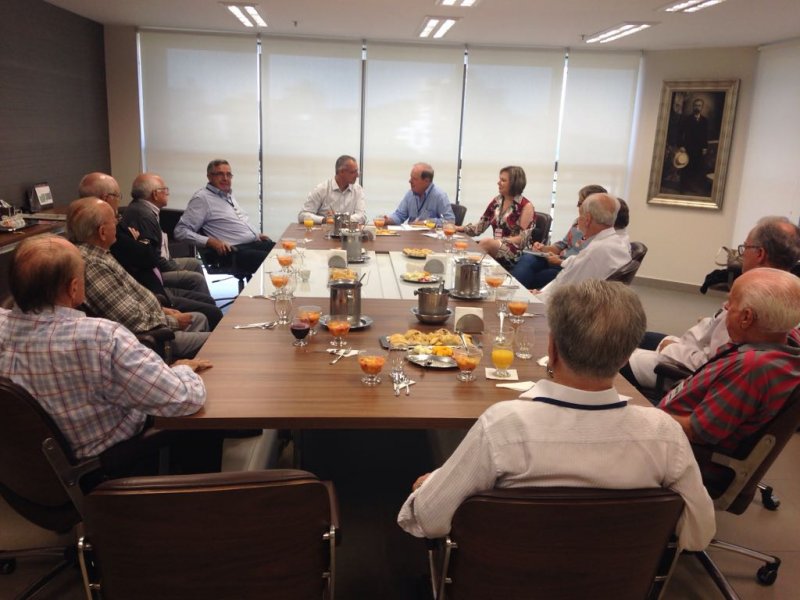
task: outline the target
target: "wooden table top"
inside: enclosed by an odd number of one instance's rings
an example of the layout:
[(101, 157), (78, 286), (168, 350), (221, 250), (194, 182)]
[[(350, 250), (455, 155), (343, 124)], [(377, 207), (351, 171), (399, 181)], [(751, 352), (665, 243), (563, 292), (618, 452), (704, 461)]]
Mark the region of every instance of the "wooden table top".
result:
[[(441, 253), (444, 249), (444, 241), (423, 235), (429, 233), (427, 229), (419, 228), (406, 230), (393, 230), (400, 235), (390, 236), (376, 236), (374, 240), (365, 241), (361, 244), (365, 250), (381, 253), (387, 253), (391, 251), (402, 251), (405, 247), (427, 248)], [(324, 233), (320, 227), (316, 226), (312, 231), (310, 238), (312, 241), (306, 243), (306, 247), (310, 249), (326, 249), (341, 248), (341, 241), (337, 239), (325, 239)], [(277, 241), (284, 238), (304, 239), (306, 232), (305, 227), (299, 224), (289, 224)]]
[(26, 227), (13, 232), (0, 232), (0, 253), (10, 252), (23, 240), (29, 237), (44, 233), (62, 233), (65, 228), (65, 222), (61, 221), (40, 221)]
[[(321, 428), (446, 428), (469, 427), (483, 411), (495, 402), (516, 398), (520, 392), (495, 387), (496, 381), (485, 380), (484, 366), (491, 366), (489, 346), (477, 372), (478, 380), (471, 383), (457, 382), (455, 369), (423, 369), (411, 364), (406, 364), (406, 374), (417, 382), (411, 389), (411, 395), (395, 397), (388, 375), (388, 366), (384, 366), (384, 381), (373, 388), (360, 383), (361, 372), (356, 357), (345, 358), (330, 366), (331, 355), (325, 352), (332, 337), (323, 326), (306, 348), (294, 348), (288, 325), (272, 330), (235, 330), (232, 326), (274, 319), (272, 303), (265, 299), (239, 297), (197, 357), (211, 360), (215, 367), (202, 374), (208, 393), (205, 408), (190, 417), (156, 417), (156, 426), (162, 428), (281, 428), (298, 429)], [(348, 334), (350, 347), (360, 349), (378, 349), (380, 336), (415, 328), (426, 332), (439, 327), (419, 324), (409, 310), (417, 303), (407, 300), (362, 299), (362, 313), (375, 319), (373, 326)], [(523, 361), (516, 358), (512, 368), (518, 369), (521, 380), (537, 380), (546, 376), (545, 370), (537, 365), (535, 359), (546, 354), (547, 327), (544, 315), (525, 320), (524, 328), (533, 328), (536, 334), (534, 360)], [(498, 324), (494, 302), (471, 303), (483, 308), (487, 327)], [(622, 378), (618, 376), (617, 389), (643, 405), (650, 405)], [(295, 299), (295, 305), (317, 303), (327, 313), (329, 298)], [(443, 325), (452, 329), (452, 319)]]

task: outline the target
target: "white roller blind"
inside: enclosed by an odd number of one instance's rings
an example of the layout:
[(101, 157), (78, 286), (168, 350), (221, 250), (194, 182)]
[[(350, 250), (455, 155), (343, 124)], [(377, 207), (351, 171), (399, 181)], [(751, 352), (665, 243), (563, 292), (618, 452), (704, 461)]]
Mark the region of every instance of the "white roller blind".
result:
[(367, 45), (366, 104), (363, 176), (369, 216), (393, 212), (409, 187), (408, 180), (412, 165), (417, 162), (429, 162), (435, 170), (434, 183), (446, 191), (452, 202), (455, 198), (464, 54), (461, 48), (395, 45), (371, 43)]
[(318, 41), (294, 39), (267, 38), (262, 41), (261, 79), (263, 114), (264, 211), (265, 231), (271, 235), (280, 235), (288, 222), (296, 221), (298, 213), (308, 194), (315, 185), (334, 176), (335, 159), (345, 153), (359, 158), (361, 123), (361, 42)]
[[(140, 33), (140, 45), (144, 144), (143, 155), (145, 168), (162, 176), (171, 190), (170, 207), (184, 209), (193, 192), (207, 184), (206, 167), (210, 159), (223, 158), (229, 161), (234, 174), (233, 187), (234, 195), (247, 212), (255, 228), (259, 229), (258, 155), (257, 49), (255, 37), (248, 37), (144, 31)], [(123, 190), (129, 190), (130, 182), (119, 182)]]
[(627, 182), (629, 149), (630, 145), (640, 57), (639, 53), (603, 53), (570, 51), (569, 57), (560, 151), (558, 165), (558, 176), (553, 228), (553, 240), (561, 239), (577, 215), (577, 191), (586, 184), (600, 184), (616, 195), (622, 195)]
[(466, 222), (475, 222), (483, 212), (490, 199), (496, 195), (499, 170), (507, 165), (519, 165), (525, 170), (527, 181), (525, 195), (539, 211), (549, 212), (556, 151), (556, 141), (565, 52), (561, 50), (518, 50), (470, 48), (469, 53), (462, 154), (462, 186), (460, 200), (468, 209)]

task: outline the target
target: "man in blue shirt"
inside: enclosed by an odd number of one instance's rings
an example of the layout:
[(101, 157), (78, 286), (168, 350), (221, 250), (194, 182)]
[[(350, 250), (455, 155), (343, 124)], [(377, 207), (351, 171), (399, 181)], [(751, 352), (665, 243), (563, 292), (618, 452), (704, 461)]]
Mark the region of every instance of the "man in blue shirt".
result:
[(208, 184), (193, 195), (183, 215), (174, 230), (175, 237), (180, 240), (190, 241), (223, 257), (235, 251), (237, 267), (250, 273), (256, 271), (274, 246), (274, 242), (251, 226), (247, 215), (232, 195), (232, 182), (233, 174), (228, 160), (216, 159), (210, 162), (207, 167)]
[(439, 225), (446, 221), (455, 222), (455, 217), (448, 196), (445, 192), (433, 184), (434, 171), (430, 164), (424, 163), (417, 163), (412, 168), (409, 181), (411, 189), (406, 193), (397, 209), (390, 215), (385, 216), (387, 225), (404, 223), (407, 219), (410, 223), (420, 223), (432, 218)]

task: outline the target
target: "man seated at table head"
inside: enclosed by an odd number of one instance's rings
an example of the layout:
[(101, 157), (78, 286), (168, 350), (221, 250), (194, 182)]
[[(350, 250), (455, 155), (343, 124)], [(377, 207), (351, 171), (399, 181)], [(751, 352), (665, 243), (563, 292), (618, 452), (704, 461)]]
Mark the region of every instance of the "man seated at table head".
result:
[(579, 253), (569, 257), (562, 262), (561, 269), (556, 278), (539, 291), (534, 292), (542, 302), (547, 302), (557, 288), (570, 283), (575, 283), (590, 279), (605, 279), (631, 260), (630, 244), (626, 236), (618, 235), (614, 227), (621, 203), (614, 197), (606, 193), (596, 193), (588, 196), (579, 208), (578, 227), (583, 234), (583, 248)]
[(192, 197), (183, 215), (175, 227), (174, 234), (177, 239), (189, 241), (224, 258), (235, 252), (237, 268), (252, 274), (257, 270), (274, 246), (274, 242), (267, 236), (255, 230), (249, 221), (249, 217), (234, 198), (232, 190), (233, 173), (229, 161), (222, 159), (214, 159), (207, 164), (207, 185), (196, 192)]
[(143, 429), (147, 415), (176, 416), (193, 414), (205, 403), (205, 389), (202, 379), (194, 372), (212, 366), (205, 360), (181, 360), (168, 367), (158, 355), (144, 346), (122, 325), (104, 319), (87, 317), (75, 308), (84, 301), (84, 262), (78, 249), (65, 239), (50, 234), (28, 238), (18, 246), (11, 260), (9, 281), (15, 305), (12, 311), (0, 309), (0, 374), (27, 389), (54, 420), (66, 438), (77, 458), (96, 456), (113, 445), (134, 436)]
[(431, 165), (424, 163), (416, 163), (412, 168), (409, 181), (410, 189), (404, 196), (396, 210), (390, 215), (385, 216), (387, 225), (398, 225), (407, 221), (411, 223), (422, 223), (430, 218), (440, 225), (444, 222), (455, 222), (455, 217), (447, 194), (433, 183), (434, 171)]
[(351, 222), (364, 223), (366, 218), (364, 189), (357, 183), (359, 175), (359, 167), (355, 158), (348, 155), (342, 155), (335, 161), (335, 173), (334, 177), (318, 185), (311, 191), (298, 216), (298, 222), (302, 223), (307, 219), (312, 219), (315, 224), (320, 224), (329, 216), (338, 213), (345, 213), (350, 215)]
[(691, 441), (732, 450), (745, 438), (756, 432), (776, 415), (792, 392), (800, 383), (800, 343), (789, 335), (800, 322), (800, 279), (789, 272), (771, 268), (757, 268), (744, 273), (734, 283), (727, 304), (726, 323), (731, 343), (722, 346), (717, 354), (690, 377), (684, 380), (664, 397), (658, 406), (675, 418)]
[(77, 246), (85, 262), (86, 307), (94, 314), (120, 323), (134, 333), (142, 333), (166, 324), (176, 332), (172, 347), (175, 358), (193, 358), (208, 337), (208, 322), (205, 316), (199, 313), (183, 313), (176, 310), (161, 307), (155, 295), (140, 284), (111, 256), (109, 250), (116, 240), (116, 213), (109, 204), (97, 198), (90, 197), (73, 201), (69, 207), (67, 217), (67, 236)]
[(677, 531), (682, 549), (699, 550), (707, 545), (715, 530), (714, 511), (686, 436), (674, 420), (650, 407), (629, 405), (613, 388), (614, 377), (644, 332), (646, 319), (642, 305), (635, 293), (621, 283), (589, 280), (557, 288), (548, 307), (549, 334), (547, 379), (542, 379), (518, 399), (494, 404), (483, 413), (445, 464), (435, 471), (418, 479), (398, 516), (399, 525), (414, 536), (434, 538), (448, 534), (455, 509), (470, 495), (494, 488), (567, 486), (618, 489), (669, 487), (681, 495), (686, 503)]
[[(646, 333), (645, 342), (632, 355), (628, 365), (621, 373), (633, 384), (641, 388), (654, 388), (656, 384), (655, 368), (658, 364), (665, 363), (677, 365), (693, 371), (705, 364), (722, 346), (730, 341), (726, 324), (726, 311), (724, 307), (712, 316), (704, 318), (679, 337), (651, 332)], [(800, 260), (800, 228), (783, 216), (770, 216), (760, 219), (746, 237), (744, 244), (738, 246), (742, 260), (742, 273), (760, 267), (770, 267), (787, 271), (791, 270)], [(795, 333), (800, 339), (800, 333)]]

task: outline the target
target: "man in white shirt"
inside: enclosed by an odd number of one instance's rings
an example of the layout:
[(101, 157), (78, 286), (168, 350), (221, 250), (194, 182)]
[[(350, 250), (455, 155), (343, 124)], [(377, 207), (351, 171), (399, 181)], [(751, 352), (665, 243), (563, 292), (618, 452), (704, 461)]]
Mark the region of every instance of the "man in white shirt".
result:
[(364, 223), (366, 218), (365, 205), (365, 198), (363, 189), (357, 182), (359, 175), (358, 163), (354, 157), (347, 155), (342, 155), (336, 160), (334, 177), (318, 185), (310, 192), (304, 205), (298, 216), (298, 221), (302, 223), (309, 218), (313, 220), (315, 224), (320, 224), (329, 215), (340, 213), (346, 213), (350, 215), (351, 222)]
[(518, 399), (495, 404), (484, 412), (449, 459), (438, 470), (417, 479), (397, 518), (401, 528), (418, 537), (437, 538), (449, 533), (455, 509), (470, 495), (494, 488), (570, 486), (614, 489), (669, 488), (683, 496), (685, 506), (676, 531), (681, 549), (698, 550), (705, 548), (715, 532), (714, 510), (687, 438), (680, 426), (670, 417), (648, 407), (632, 406), (620, 398), (611, 382), (643, 334), (646, 320), (642, 306), (636, 294), (621, 283), (591, 280), (558, 288), (547, 308), (550, 327), (548, 373), (552, 380), (543, 379)]
[(614, 225), (620, 208), (620, 202), (609, 194), (599, 193), (588, 196), (579, 209), (579, 215), (577, 225), (584, 236), (583, 249), (579, 253), (564, 260), (561, 265), (562, 269), (555, 279), (535, 294), (539, 300), (546, 303), (556, 289), (566, 284), (579, 282), (589, 279), (598, 279), (603, 280), (630, 261), (630, 244), (626, 236), (617, 235)]

